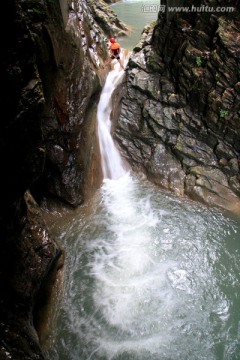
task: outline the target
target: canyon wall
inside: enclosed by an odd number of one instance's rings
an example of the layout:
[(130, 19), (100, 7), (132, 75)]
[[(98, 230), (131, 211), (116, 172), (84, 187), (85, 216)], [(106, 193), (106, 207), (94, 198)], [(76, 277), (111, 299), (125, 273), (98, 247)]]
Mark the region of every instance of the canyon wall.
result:
[[(179, 12), (172, 14), (160, 12), (157, 23), (147, 26), (138, 45), (134, 49), (129, 62), (121, 100), (122, 106), (116, 128), (115, 138), (119, 142), (123, 154), (137, 171), (144, 171), (153, 182), (180, 195), (186, 195), (196, 200), (225, 209), (240, 212), (240, 175), (239, 171), (240, 133), (240, 77), (240, 67), (239, 6), (237, 1), (212, 1), (204, 1), (204, 5), (214, 8), (225, 7), (218, 12), (204, 10), (200, 1), (194, 2), (199, 11)], [(192, 1), (184, 1), (180, 4), (191, 8)], [(177, 5), (175, 1), (171, 1), (171, 5)], [(229, 12), (226, 7), (233, 7)]]

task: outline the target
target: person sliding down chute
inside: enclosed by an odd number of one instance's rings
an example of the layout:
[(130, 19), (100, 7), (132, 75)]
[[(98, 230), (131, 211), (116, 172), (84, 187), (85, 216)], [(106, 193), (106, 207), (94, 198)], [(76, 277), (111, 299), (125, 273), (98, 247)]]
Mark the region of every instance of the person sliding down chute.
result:
[(120, 57), (121, 47), (120, 49), (120, 44), (116, 42), (115, 43), (115, 39), (113, 37), (109, 39), (110, 43), (111, 43), (109, 48), (110, 50), (111, 56), (110, 56), (112, 60), (115, 59), (117, 59), (121, 67), (124, 69), (124, 68), (121, 61)]

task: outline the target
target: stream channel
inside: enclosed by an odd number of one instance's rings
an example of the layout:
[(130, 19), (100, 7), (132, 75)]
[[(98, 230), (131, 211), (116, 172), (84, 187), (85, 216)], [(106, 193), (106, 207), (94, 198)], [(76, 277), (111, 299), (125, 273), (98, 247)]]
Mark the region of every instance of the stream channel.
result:
[[(240, 360), (240, 354), (240, 220), (217, 209), (210, 209), (202, 205), (184, 198), (179, 198), (153, 185), (144, 178), (133, 174), (125, 167), (110, 135), (111, 93), (122, 78), (124, 73), (117, 62), (114, 68), (109, 74), (98, 105), (98, 123), (104, 178), (102, 186), (92, 199), (75, 212), (74, 216), (60, 219), (55, 229), (66, 252), (64, 283), (62, 298), (57, 312), (56, 325), (50, 348), (47, 352), (47, 360), (223, 360)], [(142, 9), (143, 1), (126, 1), (113, 5), (120, 19), (128, 23), (132, 11), (141, 23), (141, 28), (145, 25)], [(156, 18), (156, 14), (147, 14), (147, 22), (152, 21), (149, 16)], [(124, 47), (131, 47), (132, 37)], [(152, 4), (158, 4), (158, 1), (148, 1)], [(136, 16), (138, 10), (140, 15)]]

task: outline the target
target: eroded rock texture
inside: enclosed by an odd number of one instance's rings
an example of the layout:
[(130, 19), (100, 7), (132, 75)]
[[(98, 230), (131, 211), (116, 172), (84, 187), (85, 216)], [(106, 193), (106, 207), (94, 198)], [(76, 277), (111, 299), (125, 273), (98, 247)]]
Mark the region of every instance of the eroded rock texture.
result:
[[(166, 22), (166, 16), (160, 14), (156, 25), (146, 27), (141, 40), (134, 50), (129, 63), (125, 84), (123, 90), (122, 109), (116, 129), (116, 138), (123, 149), (123, 153), (137, 170), (143, 170), (152, 181), (179, 194), (186, 194), (195, 199), (227, 209), (239, 211), (240, 179), (239, 169), (240, 133), (240, 92), (239, 83), (240, 59), (239, 12), (236, 1), (212, 1), (204, 1), (206, 6), (234, 6), (234, 12), (201, 12), (177, 13)], [(184, 1), (184, 5), (192, 6), (191, 1)], [(201, 6), (200, 2), (196, 2), (196, 6)]]
[[(43, 219), (41, 211), (29, 192), (26, 192), (24, 198), (14, 205), (15, 215), (10, 209), (6, 210), (6, 214), (1, 219), (1, 229), (4, 227), (2, 221), (5, 220), (5, 227), (5, 231), (1, 231), (1, 249), (0, 260), (1, 264), (0, 281), (1, 292), (0, 301), (0, 356), (1, 360), (10, 359), (17, 359), (22, 360), (29, 359), (44, 359), (39, 344), (38, 336), (34, 326), (33, 315), (33, 311), (39, 289), (50, 273), (58, 267), (57, 262), (60, 257), (62, 252), (49, 232)], [(11, 222), (8, 217), (11, 213)]]

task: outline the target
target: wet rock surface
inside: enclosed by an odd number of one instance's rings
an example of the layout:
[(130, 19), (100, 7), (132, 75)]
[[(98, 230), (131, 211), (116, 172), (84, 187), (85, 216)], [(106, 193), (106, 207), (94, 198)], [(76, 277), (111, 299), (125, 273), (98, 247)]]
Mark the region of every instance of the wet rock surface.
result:
[(31, 359), (44, 359), (39, 345), (38, 336), (34, 326), (33, 312), (38, 296), (38, 291), (53, 269), (57, 269), (59, 259), (62, 253), (62, 251), (49, 232), (38, 205), (33, 198), (28, 190), (24, 196), (23, 200), (14, 205), (15, 214), (9, 223), (7, 210), (5, 217), (1, 217), (1, 229), (3, 229), (3, 220), (8, 226), (5, 231), (1, 231), (1, 249), (0, 260), (1, 264), (0, 281), (0, 289), (1, 293), (0, 302), (0, 359), (16, 359), (20, 360)]
[[(156, 26), (150, 25), (145, 28), (141, 41), (135, 48), (130, 58), (122, 95), (122, 108), (116, 127), (115, 137), (122, 149), (123, 153), (135, 170), (144, 171), (152, 181), (179, 194), (185, 194), (204, 203), (219, 206), (225, 209), (236, 211), (240, 210), (239, 187), (240, 183), (239, 164), (239, 140), (240, 130), (239, 123), (240, 113), (239, 72), (240, 68), (239, 55), (239, 21), (238, 10), (232, 12), (218, 13), (203, 12), (193, 13), (176, 13), (169, 22), (161, 13)], [(227, 6), (222, 2), (210, 1), (211, 6)], [(230, 1), (227, 5), (236, 7), (235, 1)], [(186, 1), (184, 5), (192, 5)]]

